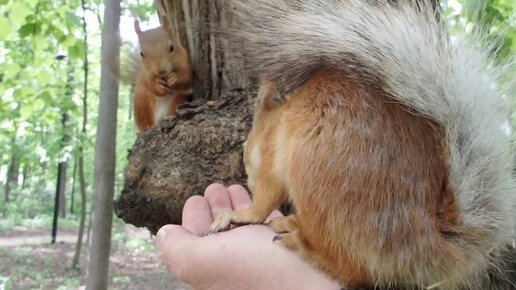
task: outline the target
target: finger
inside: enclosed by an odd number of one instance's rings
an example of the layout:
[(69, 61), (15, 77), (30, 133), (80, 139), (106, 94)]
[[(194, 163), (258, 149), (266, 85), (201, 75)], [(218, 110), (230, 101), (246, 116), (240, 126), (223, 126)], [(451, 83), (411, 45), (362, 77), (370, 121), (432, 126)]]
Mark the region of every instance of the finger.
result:
[(218, 216), (220, 212), (231, 210), (231, 202), (228, 191), (225, 186), (215, 183), (210, 185), (206, 188), (204, 196), (208, 202), (211, 211), (211, 215), (214, 220)]
[(251, 204), (251, 200), (248, 193), (247, 192), (243, 186), (239, 185), (233, 185), (229, 187), (226, 189), (230, 192), (229, 193), (231, 204), (231, 206), (233, 210), (240, 210), (248, 208)]
[(186, 202), (183, 209), (182, 220), (182, 226), (194, 234), (199, 236), (204, 233), (213, 221), (211, 214), (210, 209), (208, 202), (206, 198), (198, 195), (190, 197)]
[(156, 235), (156, 242), (162, 261), (169, 270), (171, 272), (177, 277), (183, 276), (185, 271), (185, 267), (188, 263), (188, 257), (192, 254), (193, 242), (200, 237), (198, 237), (190, 232), (182, 226), (174, 225), (165, 225), (160, 229)]

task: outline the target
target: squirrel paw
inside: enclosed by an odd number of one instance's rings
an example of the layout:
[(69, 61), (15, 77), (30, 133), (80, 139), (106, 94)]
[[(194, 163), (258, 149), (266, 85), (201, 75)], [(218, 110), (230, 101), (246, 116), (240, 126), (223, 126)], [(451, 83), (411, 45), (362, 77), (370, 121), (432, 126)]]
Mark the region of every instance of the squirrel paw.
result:
[(290, 216), (276, 218), (269, 223), (269, 227), (279, 234), (273, 238), (273, 243), (280, 243), (287, 248), (293, 250), (297, 250), (301, 249), (301, 241), (299, 235), (298, 227), (295, 215), (288, 215)]
[(179, 82), (176, 75), (173, 73), (172, 72), (167, 80), (167, 84), (170, 88), (171, 87), (175, 85)]
[(263, 222), (264, 218), (258, 217), (249, 209), (239, 211), (224, 211), (220, 213), (209, 228), (204, 235), (205, 236), (217, 233), (224, 230), (228, 230), (232, 224), (237, 225), (259, 224)]
[(295, 251), (299, 251), (301, 248), (301, 242), (297, 232), (292, 232), (294, 233), (285, 233), (274, 236), (273, 240), (271, 241), (274, 243), (279, 243), (286, 248)]
[(223, 211), (225, 212), (221, 212), (208, 229), (204, 234), (204, 236), (209, 236), (207, 235), (215, 234), (221, 231), (227, 230), (230, 228), (232, 217), (233, 212), (231, 211)]
[(169, 89), (166, 84), (162, 83), (162, 81), (158, 79), (157, 83), (155, 85), (155, 89), (159, 95), (166, 95), (169, 91)]

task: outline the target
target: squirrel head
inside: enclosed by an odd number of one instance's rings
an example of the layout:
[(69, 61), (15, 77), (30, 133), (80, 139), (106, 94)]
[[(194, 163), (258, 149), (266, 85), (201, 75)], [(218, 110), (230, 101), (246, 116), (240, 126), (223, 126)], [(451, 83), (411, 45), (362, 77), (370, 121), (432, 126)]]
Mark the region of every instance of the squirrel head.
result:
[(144, 69), (148, 72), (160, 77), (164, 77), (166, 76), (176, 69), (176, 67), (186, 60), (186, 51), (177, 40), (170, 28), (168, 20), (163, 16), (162, 26), (144, 31), (141, 30), (138, 19), (134, 19), (134, 28), (139, 40), (141, 62)]

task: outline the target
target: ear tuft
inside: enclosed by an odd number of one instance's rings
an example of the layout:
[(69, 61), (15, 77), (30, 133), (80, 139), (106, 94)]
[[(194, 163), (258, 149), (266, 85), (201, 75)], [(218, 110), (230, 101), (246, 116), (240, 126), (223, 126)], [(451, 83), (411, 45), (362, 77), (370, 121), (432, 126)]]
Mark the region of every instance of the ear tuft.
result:
[(134, 29), (135, 31), (138, 35), (142, 33), (142, 31), (140, 27), (139, 21), (136, 18), (134, 21)]

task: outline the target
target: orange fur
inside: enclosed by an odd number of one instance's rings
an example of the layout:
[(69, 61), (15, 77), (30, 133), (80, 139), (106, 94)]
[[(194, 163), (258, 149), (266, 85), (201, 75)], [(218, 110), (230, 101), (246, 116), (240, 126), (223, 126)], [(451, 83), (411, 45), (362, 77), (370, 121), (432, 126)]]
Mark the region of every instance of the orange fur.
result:
[(251, 208), (242, 211), (226, 212), (217, 218), (207, 233), (221, 231), (230, 223), (260, 223), (288, 197), (295, 207), (295, 214), (272, 222), (271, 227), (279, 233), (277, 240), (289, 248), (296, 250), (308, 261), (332, 276), (344, 286), (371, 287), (380, 284), (392, 284), (427, 286), (441, 281), (430, 281), (428, 277), (453, 278), (456, 273), (434, 273), (431, 264), (439, 263), (449, 270), (468, 264), (467, 256), (446, 239), (453, 239), (453, 233), (461, 231), (459, 213), (448, 183), (448, 163), (442, 130), (437, 124), (416, 114), (404, 106), (395, 102), (377, 88), (364, 85), (358, 77), (336, 70), (325, 70), (317, 74), (292, 92), (285, 104), (276, 104), (272, 98), (274, 82), (264, 82), (261, 86), (256, 105), (253, 126), (244, 147), (244, 160), (253, 197)]
[(138, 22), (135, 20), (135, 30), (138, 36), (141, 49), (141, 69), (137, 76), (134, 95), (134, 111), (135, 121), (138, 132), (142, 132), (155, 126), (165, 117), (176, 115), (176, 106), (187, 101), (187, 96), (192, 92), (192, 72), (188, 57), (187, 51), (172, 34), (166, 19), (161, 27), (156, 28), (145, 31), (140, 30)]

